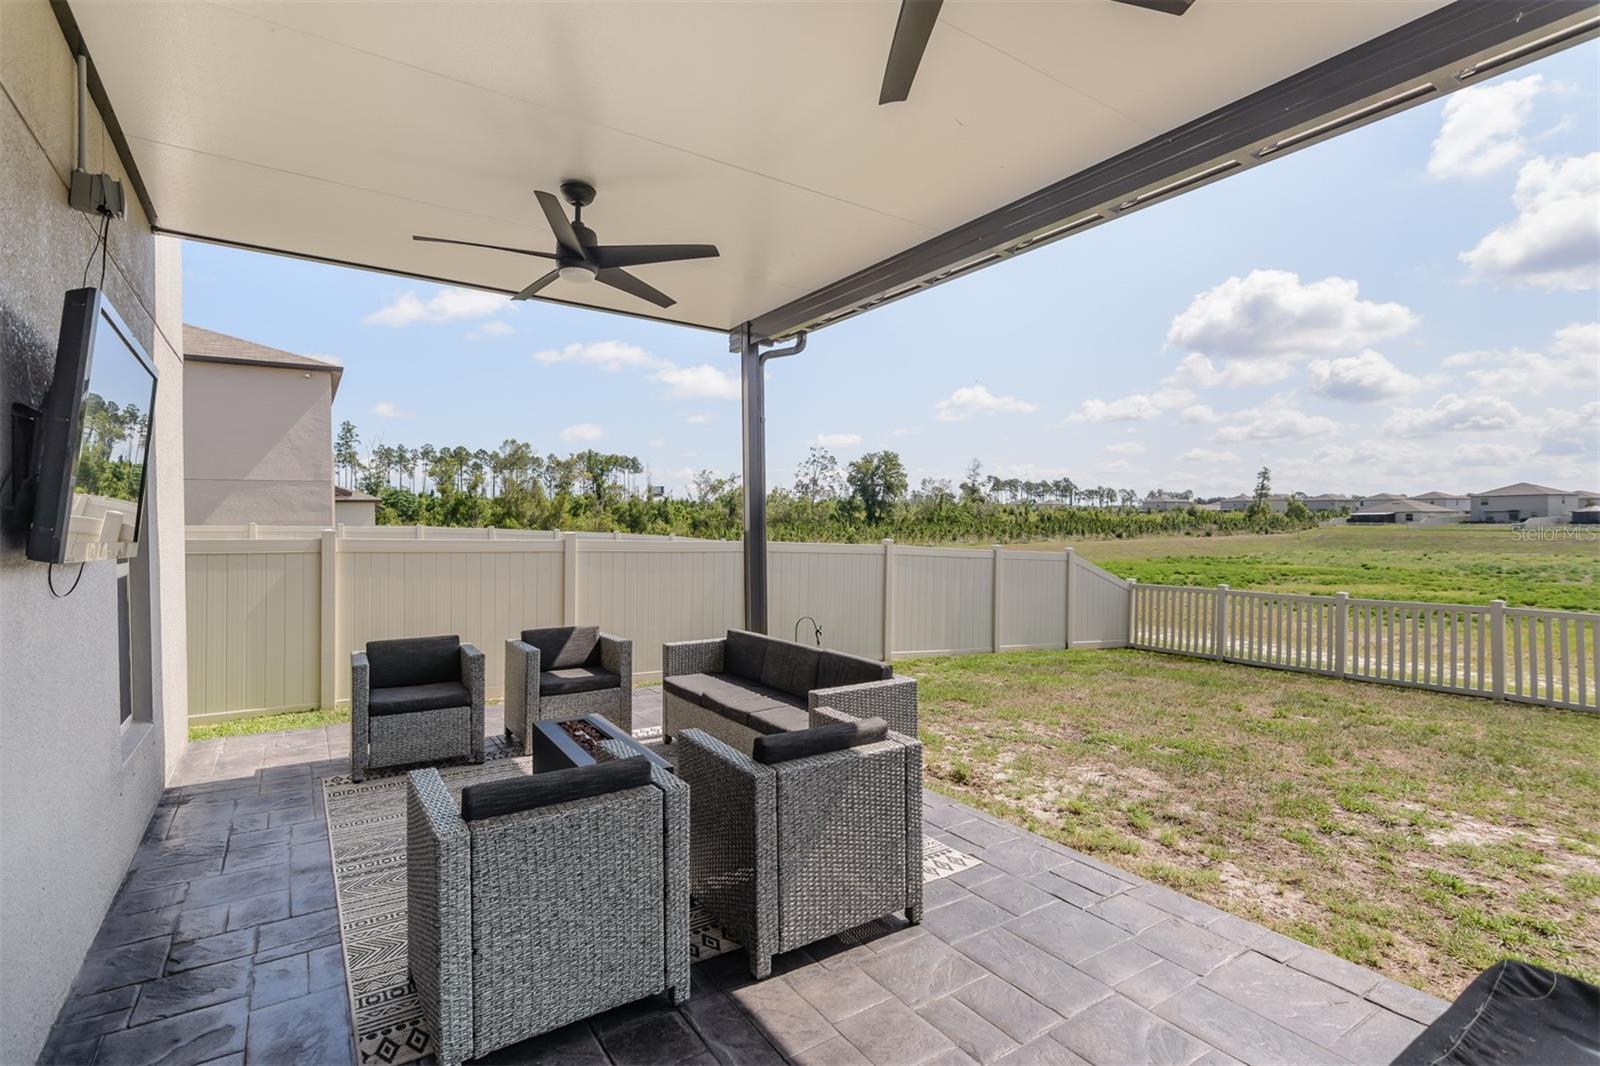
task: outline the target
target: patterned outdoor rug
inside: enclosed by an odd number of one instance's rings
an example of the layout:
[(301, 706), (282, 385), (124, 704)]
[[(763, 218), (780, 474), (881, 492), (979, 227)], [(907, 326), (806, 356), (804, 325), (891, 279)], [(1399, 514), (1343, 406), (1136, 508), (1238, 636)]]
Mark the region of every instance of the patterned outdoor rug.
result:
[[(421, 1021), (420, 1010), (408, 975), (406, 929), (406, 777), (401, 773), (353, 783), (346, 774), (326, 778), (323, 784), (347, 977), (361, 1063), (399, 1066), (433, 1053), (432, 1038)], [(440, 767), (442, 777), (456, 796), (467, 785), (530, 772), (530, 759), (510, 756), (510, 749), (500, 744), (483, 765)], [(691, 958), (696, 963), (739, 948), (705, 913), (696, 909), (690, 919)], [(924, 836), (924, 879), (930, 882), (979, 864), (978, 860)]]

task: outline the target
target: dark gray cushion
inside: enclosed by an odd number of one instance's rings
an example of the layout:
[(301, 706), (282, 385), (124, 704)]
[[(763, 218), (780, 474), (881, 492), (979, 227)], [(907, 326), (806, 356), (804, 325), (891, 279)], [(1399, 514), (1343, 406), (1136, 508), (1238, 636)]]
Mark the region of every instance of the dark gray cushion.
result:
[(554, 670), (542, 671), (539, 676), (539, 692), (541, 696), (558, 696), (605, 690), (620, 687), (621, 675), (596, 667), (579, 666)]
[(815, 689), (824, 689), (889, 679), (893, 677), (892, 665), (835, 651), (825, 651), (821, 653)]
[(748, 715), (744, 724), (759, 733), (767, 735), (806, 730), (809, 724), (809, 716), (806, 709), (780, 705), (776, 705)]
[(839, 751), (852, 747), (882, 741), (887, 735), (887, 724), (882, 718), (871, 718), (849, 723), (831, 723), (823, 726), (761, 736), (755, 739), (752, 750), (752, 758), (757, 762), (771, 765), (823, 753)]
[(372, 688), (422, 685), (450, 681), (461, 682), (460, 640), (458, 635), (448, 635), (373, 641), (367, 643), (366, 650), (369, 666), (369, 681)]
[(381, 716), (471, 706), (470, 691), (458, 681), (417, 685), (374, 688), (369, 693), (368, 716)]
[(740, 724), (748, 724), (748, 718), (755, 713), (772, 710), (798, 710), (804, 719), (804, 701), (790, 694), (761, 685), (730, 674), (692, 674), (664, 679), (664, 688), (668, 692)]
[(663, 678), (663, 688), (665, 692), (700, 706), (713, 674), (688, 674)]
[(727, 634), (724, 655), (724, 671), (753, 682), (761, 682), (769, 639), (761, 635), (739, 630), (730, 630)]
[(773, 639), (768, 645), (761, 678), (764, 685), (803, 698), (816, 686), (821, 651), (815, 647)]
[(598, 626), (581, 626), (577, 627), (555, 627), (523, 630), (522, 641), (540, 650), (540, 671), (599, 664), (598, 652), (599, 634)]
[(468, 786), (462, 791), (462, 817), (469, 822), (596, 796), (648, 784), (650, 780), (650, 762), (642, 757), (596, 763), (590, 766), (551, 771)]

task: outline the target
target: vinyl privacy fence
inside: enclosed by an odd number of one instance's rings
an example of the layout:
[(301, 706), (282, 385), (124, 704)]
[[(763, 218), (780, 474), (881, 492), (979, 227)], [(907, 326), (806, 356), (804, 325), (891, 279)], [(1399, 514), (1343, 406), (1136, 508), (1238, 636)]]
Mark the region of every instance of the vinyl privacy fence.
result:
[(1507, 607), (1501, 600), (1478, 606), (1350, 598), (1342, 593), (1331, 596), (1290, 595), (1229, 589), (1133, 584), (1129, 645), (1142, 649), (1201, 656), (1225, 661), (1590, 711), (1598, 710), (1596, 681), (1600, 674), (1600, 614)]
[[(658, 675), (663, 642), (709, 637), (742, 625), (742, 546), (731, 542), (592, 534), (414, 527), (316, 528), (310, 527), (191, 527), (186, 548), (190, 717), (200, 721), (334, 705), (349, 698), (349, 653), (372, 639), (455, 632), (485, 651), (488, 695), (498, 698), (503, 686), (504, 642), (528, 627), (588, 623), (633, 639), (636, 675)], [(869, 545), (775, 543), (769, 546), (769, 632), (792, 637), (802, 617), (821, 626), (823, 645), (878, 659), (1036, 648), (1124, 647), (1129, 637), (1130, 584), (1067, 551), (904, 547), (887, 541)]]

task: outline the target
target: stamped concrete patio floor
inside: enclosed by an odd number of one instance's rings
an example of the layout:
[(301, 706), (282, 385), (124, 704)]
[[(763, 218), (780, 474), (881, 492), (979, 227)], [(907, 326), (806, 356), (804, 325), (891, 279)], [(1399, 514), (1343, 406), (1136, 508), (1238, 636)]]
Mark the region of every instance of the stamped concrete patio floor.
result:
[[(489, 1056), (496, 1063), (616, 1063), (987, 1064), (1388, 1063), (1445, 1005), (1442, 1001), (928, 792), (924, 801), (925, 831), (984, 863), (928, 885), (925, 922), (914, 928), (899, 920), (778, 957), (770, 980), (751, 981), (740, 951), (695, 966), (692, 998), (679, 1010), (649, 999)], [(348, 768), (349, 728), (331, 728), (193, 743), (160, 806), (58, 1018), (42, 1062), (345, 1064), (354, 1058), (320, 779)], [(640, 689), (636, 716), (646, 724), (659, 721), (659, 689)], [(502, 728), (498, 707), (489, 709), (489, 734)]]

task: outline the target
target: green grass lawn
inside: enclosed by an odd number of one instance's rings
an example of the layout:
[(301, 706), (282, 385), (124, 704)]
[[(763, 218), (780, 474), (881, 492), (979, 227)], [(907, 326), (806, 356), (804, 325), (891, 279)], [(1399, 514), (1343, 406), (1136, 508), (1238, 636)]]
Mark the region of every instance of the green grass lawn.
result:
[(1600, 717), (1134, 651), (1079, 651), (930, 659), (897, 664), (897, 671), (918, 678), (929, 785), (1085, 852), (1443, 997), (1454, 997), (1475, 972), (1500, 958), (1513, 955), (1600, 980)]
[(330, 710), (312, 710), (234, 719), (210, 725), (190, 726), (189, 741), (196, 741), (315, 728), (343, 722), (348, 723), (350, 719), (349, 708)]
[(1294, 593), (1329, 594), (1344, 590), (1353, 596), (1477, 604), (1501, 597), (1510, 605), (1600, 611), (1600, 538), (1520, 539), (1508, 526), (1370, 527), (1339, 525), (1290, 534), (1213, 537), (1156, 537), (1122, 540), (1087, 540), (1073, 544), (1085, 558), (1123, 577), (1154, 583), (1212, 586), (1224, 582), (1238, 588)]

